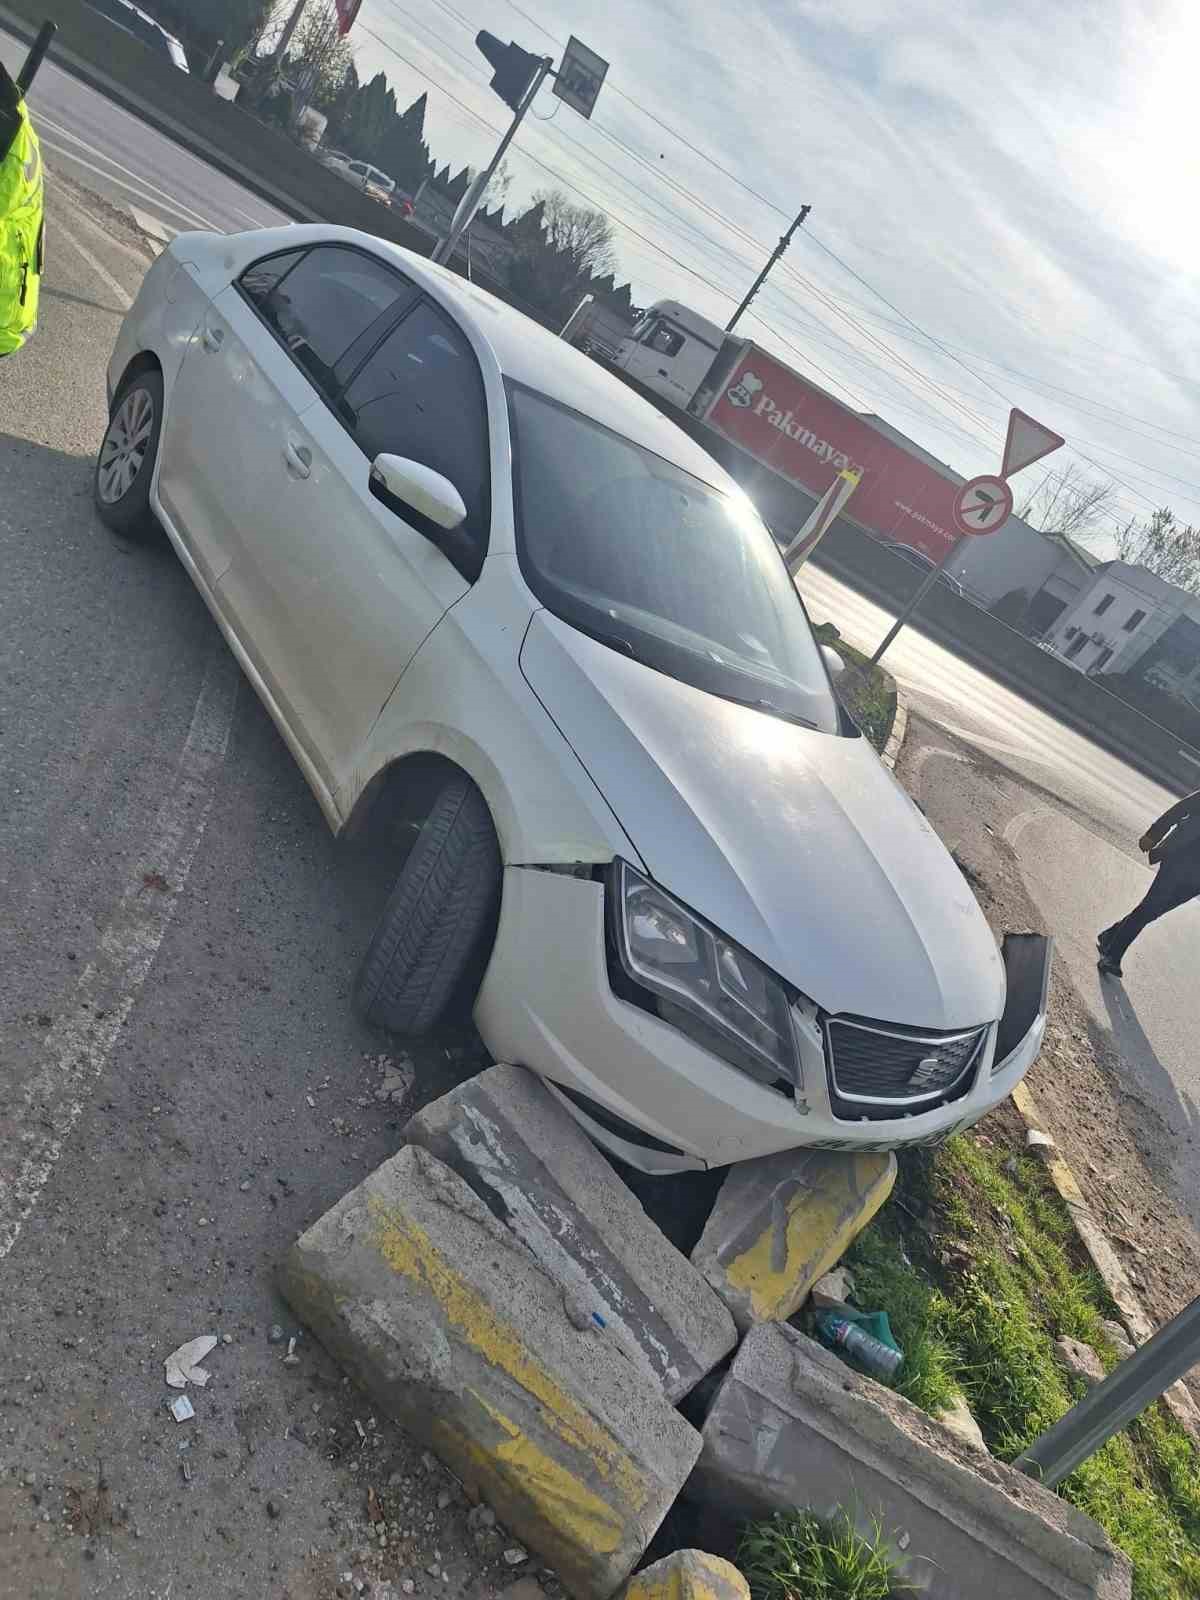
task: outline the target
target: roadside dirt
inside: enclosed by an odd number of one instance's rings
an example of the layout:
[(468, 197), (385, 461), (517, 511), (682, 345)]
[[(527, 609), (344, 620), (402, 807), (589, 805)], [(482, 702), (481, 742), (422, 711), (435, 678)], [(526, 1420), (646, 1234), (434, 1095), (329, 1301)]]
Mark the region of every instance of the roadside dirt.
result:
[[(1096, 1026), (1058, 960), (1052, 976), (1050, 1018), (1044, 1047), (1027, 1080), (1045, 1120), (1097, 1217), (1105, 1226), (1149, 1315), (1160, 1325), (1193, 1299), (1200, 1276), (1200, 1237), (1171, 1194), (1171, 1175), (1164, 1153), (1169, 1140), (1162, 1120), (1124, 1067), (1110, 1037)], [(1005, 825), (1029, 803), (1031, 788), (979, 751), (914, 715), (896, 773), (953, 853), (995, 931), (1049, 932), (1025, 890), (1014, 852), (1004, 839)], [(1016, 1115), (1003, 1109), (984, 1126), (1011, 1139), (1016, 1133)], [(1190, 1386), (1200, 1398), (1200, 1376), (1193, 1376)], [(1041, 791), (1038, 799), (1062, 805)]]

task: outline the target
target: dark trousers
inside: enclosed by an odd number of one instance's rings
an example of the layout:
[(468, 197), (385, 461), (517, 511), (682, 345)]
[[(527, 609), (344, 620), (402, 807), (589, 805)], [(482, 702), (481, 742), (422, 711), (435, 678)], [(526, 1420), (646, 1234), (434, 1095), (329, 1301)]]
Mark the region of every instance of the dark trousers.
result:
[(1168, 857), (1159, 865), (1157, 873), (1144, 899), (1125, 917), (1108, 929), (1100, 936), (1107, 956), (1118, 965), (1130, 944), (1150, 923), (1200, 894), (1200, 858), (1190, 852), (1175, 859)]

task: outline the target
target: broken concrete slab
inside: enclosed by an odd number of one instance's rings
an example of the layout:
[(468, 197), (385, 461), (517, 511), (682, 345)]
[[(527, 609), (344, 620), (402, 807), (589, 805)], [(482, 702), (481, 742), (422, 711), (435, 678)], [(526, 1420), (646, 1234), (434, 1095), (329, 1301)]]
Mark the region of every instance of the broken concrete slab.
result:
[(561, 1291), (458, 1176), (421, 1147), (410, 1146), (382, 1165), (303, 1234), (281, 1265), (281, 1288), (294, 1309), (377, 1405), (437, 1455), (522, 1543), (537, 1551), (581, 1600), (602, 1600), (627, 1579), (699, 1453), (699, 1436), (601, 1329), (579, 1330), (566, 1315)]
[(683, 1549), (641, 1570), (627, 1585), (622, 1600), (749, 1600), (750, 1591), (746, 1579), (736, 1566), (721, 1558), (695, 1549)]
[(868, 1224), (890, 1194), (898, 1171), (894, 1153), (848, 1153), (813, 1150), (793, 1150), (740, 1163), (731, 1168), (691, 1259), (725, 1302), (742, 1332), (759, 1322), (787, 1320), (800, 1307), (814, 1284), (835, 1266), (858, 1233)]
[(936, 1420), (973, 1448), (987, 1453), (987, 1446), (979, 1424), (971, 1410), (966, 1397), (960, 1392), (956, 1392), (952, 1401), (947, 1408), (936, 1414)]
[(960, 1600), (964, 1595), (993, 1594), (1008, 1600), (1130, 1600), (1131, 1566), (1094, 1521), (1033, 1480), (976, 1451), (901, 1397), (863, 1377), (788, 1325), (763, 1325), (750, 1331), (715, 1397), (703, 1429), (704, 1450), (684, 1493), (704, 1504), (706, 1515), (738, 1521), (802, 1506), (825, 1518), (844, 1509), (868, 1532), (873, 1518), (904, 1563), (903, 1577), (931, 1600)]
[(598, 1314), (610, 1338), (677, 1403), (734, 1348), (738, 1336), (729, 1312), (692, 1264), (663, 1236), (617, 1173), (535, 1075), (520, 1067), (495, 1065), (424, 1108), (407, 1126), (406, 1138), (425, 1147), (459, 1173), (495, 1215), (504, 1220), (567, 1297), (569, 1311), (581, 1324)]

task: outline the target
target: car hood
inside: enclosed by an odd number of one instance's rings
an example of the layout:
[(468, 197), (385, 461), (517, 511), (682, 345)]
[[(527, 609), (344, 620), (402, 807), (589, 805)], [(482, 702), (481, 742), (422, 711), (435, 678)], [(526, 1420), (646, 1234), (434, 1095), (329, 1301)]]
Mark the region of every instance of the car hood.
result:
[(533, 617), (519, 657), (524, 676), (603, 794), (654, 879), (825, 1009), (935, 1030), (971, 1026), (999, 1018), (1006, 985), (997, 944), (962, 874), (920, 811), (885, 769), (866, 739), (828, 736), (722, 700), (625, 657), (542, 610)]

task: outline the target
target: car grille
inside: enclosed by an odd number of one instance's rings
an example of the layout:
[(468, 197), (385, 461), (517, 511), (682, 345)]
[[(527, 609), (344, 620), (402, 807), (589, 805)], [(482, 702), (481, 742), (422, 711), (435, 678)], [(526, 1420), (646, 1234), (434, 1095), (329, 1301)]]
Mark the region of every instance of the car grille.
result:
[(826, 1038), (831, 1085), (837, 1100), (848, 1102), (842, 1114), (875, 1117), (931, 1109), (934, 1103), (957, 1098), (954, 1091), (967, 1092), (986, 1037), (986, 1027), (942, 1033), (840, 1016), (826, 1021)]

